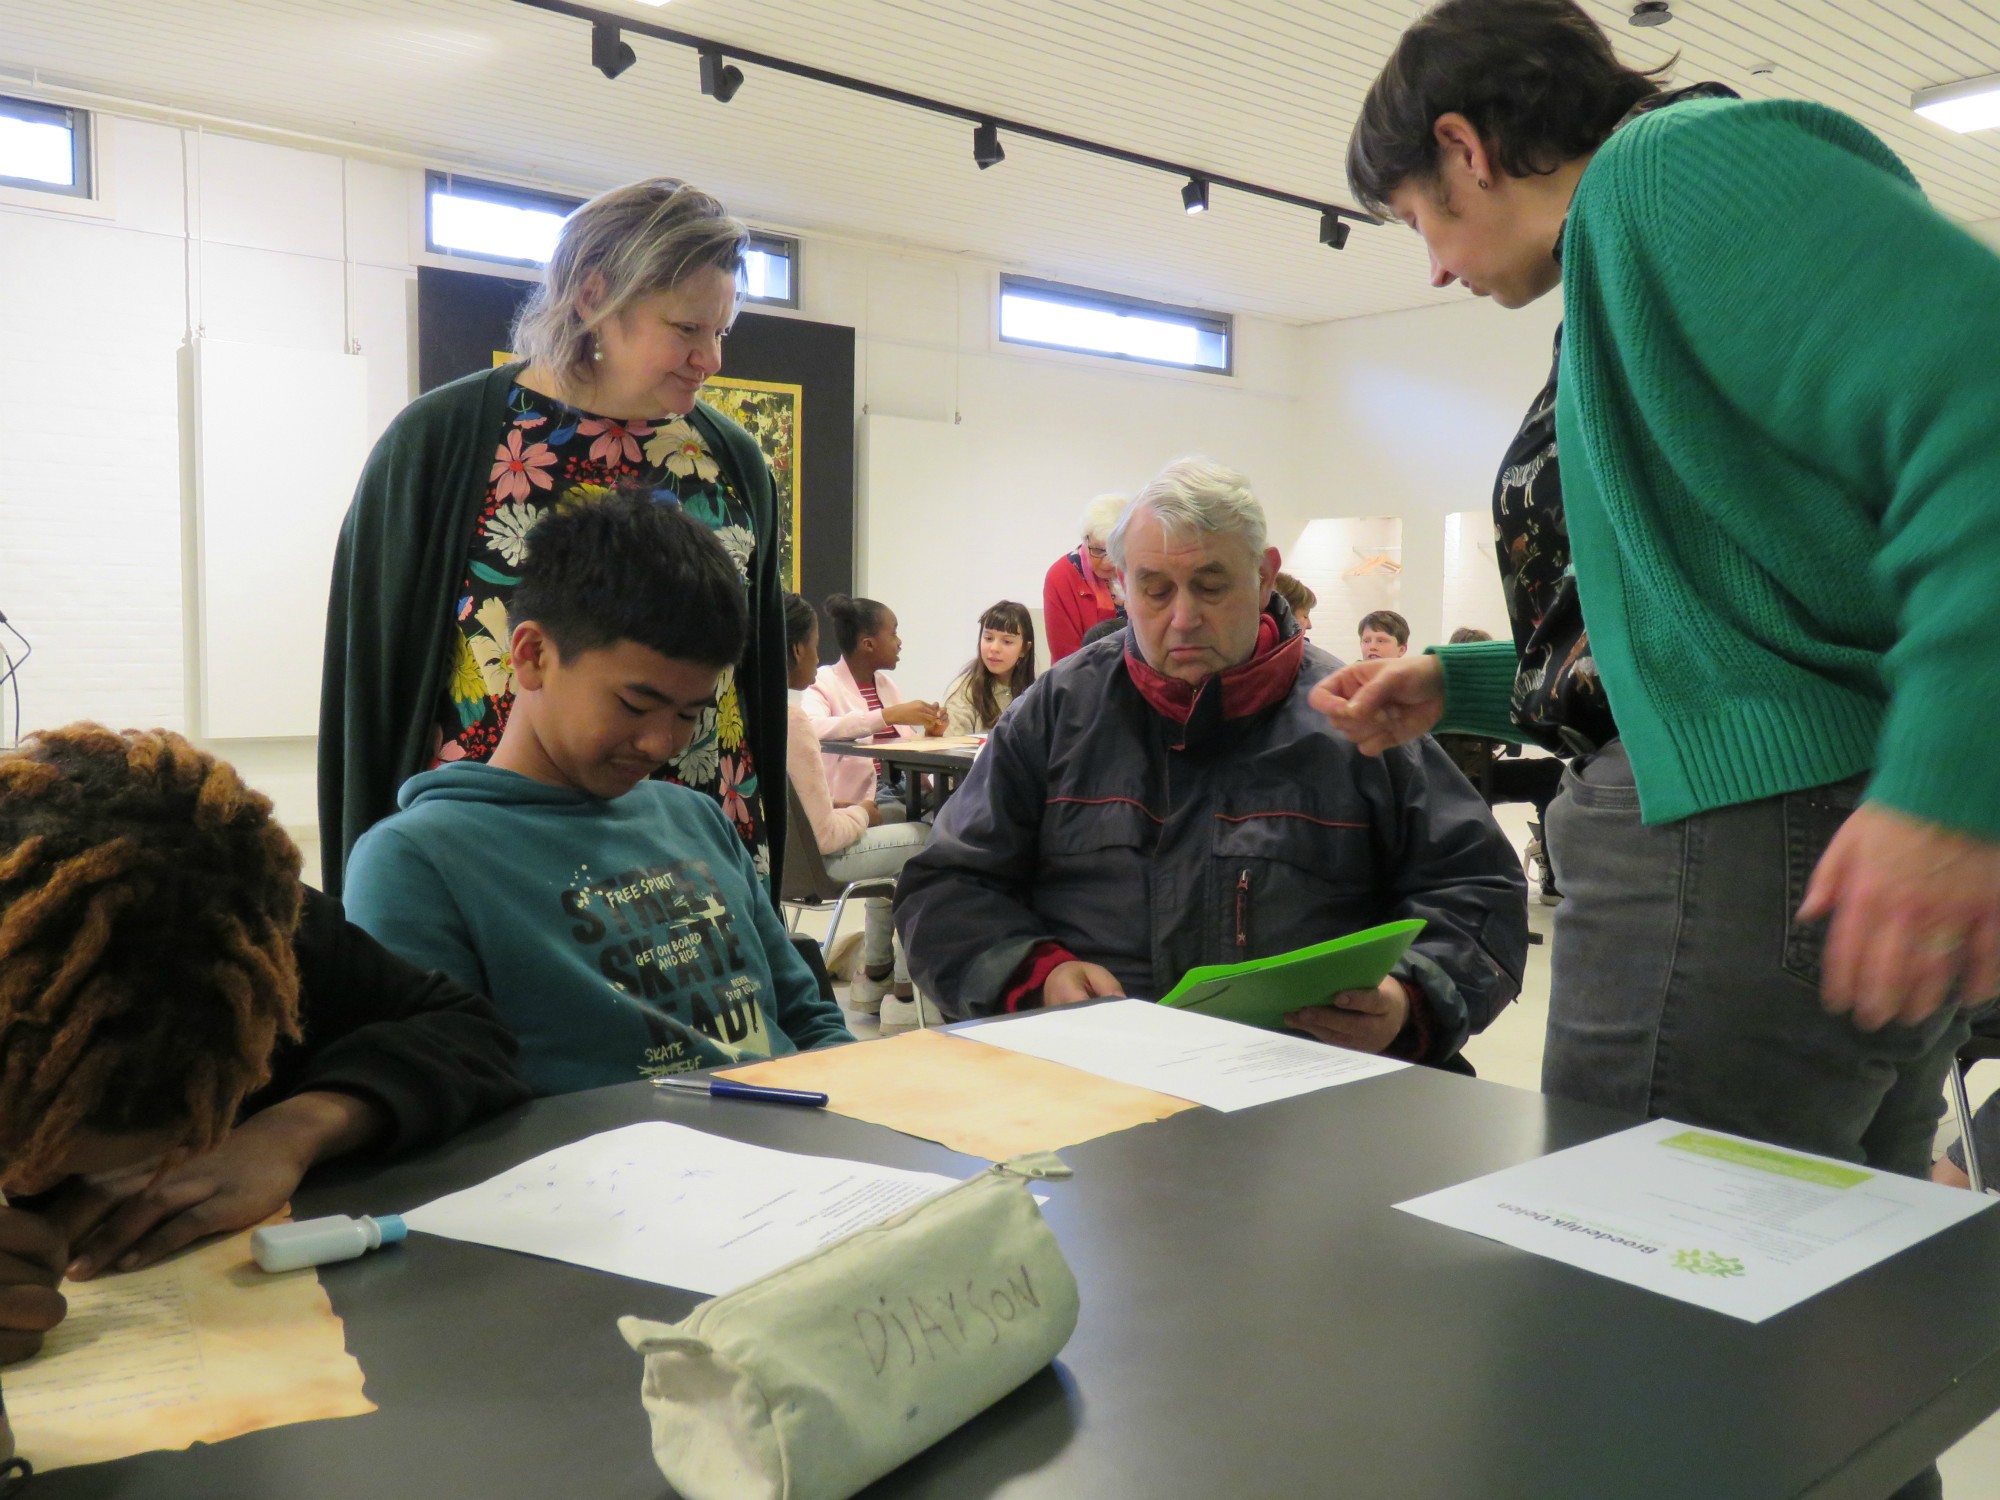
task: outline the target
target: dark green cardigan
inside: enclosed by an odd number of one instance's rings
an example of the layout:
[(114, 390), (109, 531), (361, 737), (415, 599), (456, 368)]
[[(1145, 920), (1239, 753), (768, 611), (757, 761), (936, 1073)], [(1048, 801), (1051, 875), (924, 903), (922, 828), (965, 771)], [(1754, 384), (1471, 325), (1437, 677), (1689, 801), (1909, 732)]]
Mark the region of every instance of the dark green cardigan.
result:
[[(396, 792), (407, 778), (425, 769), (456, 630), (453, 607), (461, 586), (471, 528), (487, 492), (493, 452), (506, 423), (508, 394), (524, 365), (515, 363), (465, 377), (418, 397), (390, 424), (367, 461), (339, 539), (328, 607), (318, 752), (319, 802), (325, 890), (338, 896), (347, 854), (362, 832), (396, 808)], [(748, 743), (756, 766), (770, 845), (772, 891), (780, 890), (787, 806), (784, 791), (787, 662), (777, 520), (770, 470), (752, 438), (737, 423), (699, 404), (690, 416), (720, 464), (724, 480), (751, 510), (757, 544), (750, 602), (750, 636), (739, 680)]]

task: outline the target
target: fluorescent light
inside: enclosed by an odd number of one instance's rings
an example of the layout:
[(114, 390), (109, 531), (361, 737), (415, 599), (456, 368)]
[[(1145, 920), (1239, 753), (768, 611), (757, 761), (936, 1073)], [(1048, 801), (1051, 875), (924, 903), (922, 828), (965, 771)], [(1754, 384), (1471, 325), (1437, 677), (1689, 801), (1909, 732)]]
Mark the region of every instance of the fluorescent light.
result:
[(1912, 95), (1912, 107), (1918, 113), (1950, 129), (1963, 133), (2000, 128), (2000, 74), (1921, 90)]

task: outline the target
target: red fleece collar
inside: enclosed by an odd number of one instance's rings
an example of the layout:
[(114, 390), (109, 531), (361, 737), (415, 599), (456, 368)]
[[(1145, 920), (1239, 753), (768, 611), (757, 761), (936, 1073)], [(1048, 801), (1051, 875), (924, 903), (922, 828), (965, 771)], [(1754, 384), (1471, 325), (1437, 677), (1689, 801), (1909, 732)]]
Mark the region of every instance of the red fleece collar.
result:
[(1250, 716), (1281, 702), (1292, 690), (1299, 671), (1306, 642), (1302, 631), (1282, 640), (1278, 620), (1268, 612), (1261, 617), (1255, 651), (1249, 660), (1196, 686), (1156, 671), (1139, 655), (1135, 641), (1128, 640), (1125, 662), (1129, 676), (1154, 710), (1175, 723), (1187, 725), (1203, 695), (1220, 682), (1222, 717), (1226, 720)]

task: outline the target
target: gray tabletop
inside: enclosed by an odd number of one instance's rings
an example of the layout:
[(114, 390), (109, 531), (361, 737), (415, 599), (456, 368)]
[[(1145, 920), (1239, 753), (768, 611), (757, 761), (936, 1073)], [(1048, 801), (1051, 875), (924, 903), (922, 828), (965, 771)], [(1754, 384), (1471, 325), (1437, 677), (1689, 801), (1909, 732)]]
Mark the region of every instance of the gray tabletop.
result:
[(896, 740), (824, 740), (819, 743), (823, 754), (873, 759), (922, 770), (939, 771), (953, 775), (961, 775), (970, 770), (976, 758), (976, 752), (967, 750), (926, 749), (922, 738), (903, 738)]
[[(1621, 1127), (1620, 1116), (1495, 1085), (1414, 1069), (1231, 1115), (1199, 1110), (1066, 1150), (1076, 1180), (1050, 1185), (1046, 1210), (1082, 1288), (1082, 1321), (1057, 1365), (866, 1493), (872, 1498), (1008, 1496), (1012, 1500), (1175, 1500), (1184, 1497), (1352, 1496), (1375, 1500), (1767, 1500), (1795, 1496), (1879, 1500), (2000, 1404), (2000, 1213), (1985, 1213), (1761, 1326), (1737, 1322), (1401, 1214), (1391, 1204)], [(378, 1413), (272, 1430), (185, 1454), (160, 1454), (38, 1477), (32, 1496), (169, 1500), (558, 1497), (657, 1500), (669, 1493), (651, 1462), (637, 1360), (614, 1330), (618, 1314), (677, 1319), (695, 1296), (525, 1256), (415, 1235), (406, 1245), (322, 1271)], [(300, 1214), (401, 1211), (577, 1137), (641, 1119), (667, 1118), (767, 1146), (968, 1175), (983, 1164), (930, 1144), (823, 1112), (678, 1095), (635, 1085), (536, 1102), (419, 1161), (322, 1177), (296, 1204)]]

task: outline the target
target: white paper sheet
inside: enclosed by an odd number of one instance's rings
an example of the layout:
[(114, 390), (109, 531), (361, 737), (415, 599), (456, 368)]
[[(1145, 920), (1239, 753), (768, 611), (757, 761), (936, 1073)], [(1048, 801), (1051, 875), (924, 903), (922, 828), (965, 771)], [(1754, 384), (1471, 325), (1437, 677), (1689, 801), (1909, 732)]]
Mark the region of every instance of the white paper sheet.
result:
[(601, 1133), (540, 1156), (476, 1186), (438, 1199), (403, 1216), (412, 1230), (546, 1257), (714, 1296), (732, 1290), (860, 1227), (873, 1224), (956, 1184), (942, 1175), (776, 1151), (729, 1140), (668, 1122), (648, 1122)]
[(1081, 1007), (1060, 1007), (961, 1031), (958, 1035), (1230, 1112), (1398, 1070), (1409, 1064), (1140, 1000), (1123, 1000)]
[(1991, 1206), (1991, 1198), (1661, 1119), (1397, 1205), (1406, 1212), (1751, 1322), (1760, 1322)]

